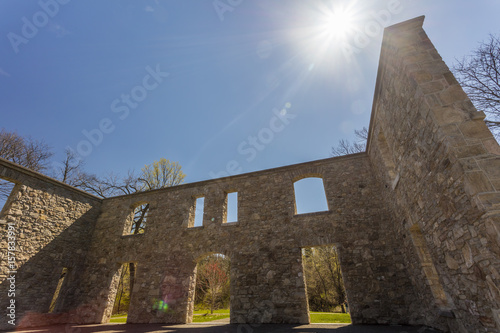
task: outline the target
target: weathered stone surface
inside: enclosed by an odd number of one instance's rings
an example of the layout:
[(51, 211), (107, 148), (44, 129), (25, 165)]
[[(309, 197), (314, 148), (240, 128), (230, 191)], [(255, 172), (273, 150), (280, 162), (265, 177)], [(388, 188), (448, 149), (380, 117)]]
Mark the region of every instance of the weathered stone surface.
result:
[[(415, 60), (414, 66), (420, 67), (419, 77), (444, 77), (450, 86), (438, 91), (439, 85), (431, 85), (423, 78), (415, 87), (415, 75), (404, 70), (408, 63), (397, 50), (402, 49), (429, 49), (428, 41), (417, 42), (414, 38), (404, 39), (393, 37), (401, 34), (397, 28), (389, 28), (384, 37), (386, 48), (382, 50), (381, 60), (382, 68), (377, 83), (369, 140), (368, 152), (378, 178), (383, 182), (387, 182), (388, 174), (386, 167), (388, 158), (395, 165), (400, 176), (399, 185), (393, 190), (388, 185), (381, 194), (391, 207), (396, 221), (394, 227), (401, 242), (401, 250), (417, 297), (412, 306), (415, 321), (453, 332), (500, 332), (491, 309), (499, 309), (500, 297), (491, 287), (500, 285), (500, 262), (495, 223), (488, 217), (497, 214), (500, 209), (500, 198), (498, 178), (498, 145), (480, 117), (442, 60), (437, 58), (432, 62)], [(418, 228), (425, 237), (425, 242), (416, 247), (414, 243), (411, 228)], [(418, 34), (421, 29), (414, 20), (407, 24), (406, 29)], [(381, 132), (386, 139), (390, 152), (375, 139)], [(450, 310), (454, 313), (455, 319), (437, 316)], [(422, 112), (422, 104), (432, 108), (432, 113)], [(436, 286), (445, 293), (445, 297), (439, 297)], [(427, 250), (427, 255), (422, 255), (423, 248)]]
[[(71, 268), (65, 280), (65, 291), (55, 310), (59, 312), (78, 305), (77, 293), (81, 275), (84, 269), (85, 258), (92, 238), (92, 234), (98, 214), (101, 200), (92, 196), (8, 162), (0, 159), (0, 169), (4, 175), (8, 175), (8, 179), (17, 183), (2, 211), (1, 218), (6, 220), (6, 224), (1, 226), (0, 241), (0, 308), (5, 309), (10, 300), (15, 299), (17, 323), (23, 322), (27, 326), (41, 324), (37, 319), (22, 321), (28, 311), (32, 313), (47, 313), (63, 267)], [(68, 315), (52, 315), (47, 320), (41, 322), (54, 323), (70, 320)], [(6, 279), (15, 277), (15, 295), (9, 296), (8, 290), (12, 289)], [(5, 313), (3, 313), (0, 326), (4, 328), (13, 328), (7, 322)], [(14, 267), (10, 266), (9, 257), (13, 258)], [(9, 249), (14, 247), (15, 251)]]
[[(0, 159), (0, 177), (18, 183), (0, 215), (0, 228), (5, 231), (13, 224), (16, 236), (16, 314), (20, 325), (29, 326), (58, 323), (100, 323), (109, 320), (122, 264), (129, 261), (138, 264), (128, 321), (132, 323), (186, 323), (192, 320), (197, 260), (210, 253), (222, 253), (231, 259), (231, 323), (306, 323), (309, 319), (301, 253), (302, 247), (337, 245), (353, 323), (404, 324), (426, 325), (451, 332), (499, 332), (500, 282), (500, 170), (497, 143), (422, 29), (423, 17), (386, 28), (380, 62), (366, 153), (322, 160), (252, 173), (101, 200)], [(309, 176), (321, 177), (324, 183), (329, 211), (296, 215), (293, 182)], [(1, 235), (0, 308), (7, 307), (8, 273), (8, 232)], [(132, 209), (141, 203), (150, 203), (145, 234), (126, 235)], [(238, 191), (238, 222), (226, 223), (227, 192)], [(191, 228), (195, 201), (200, 195), (205, 197), (204, 226)], [(47, 313), (63, 266), (69, 269), (54, 314)], [(12, 328), (3, 322), (1, 328)]]

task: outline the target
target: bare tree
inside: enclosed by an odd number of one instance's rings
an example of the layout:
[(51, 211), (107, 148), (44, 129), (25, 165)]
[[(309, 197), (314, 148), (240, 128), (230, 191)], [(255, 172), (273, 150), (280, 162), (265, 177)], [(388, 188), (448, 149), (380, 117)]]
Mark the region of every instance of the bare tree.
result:
[(125, 177), (121, 177), (113, 173), (109, 173), (103, 177), (100, 177), (94, 174), (90, 174), (82, 172), (78, 173), (78, 179), (73, 186), (80, 188), (88, 192), (103, 198), (119, 195), (124, 195), (142, 191), (142, 185), (139, 180), (137, 175), (133, 171), (129, 171)]
[(125, 177), (116, 176), (118, 175), (109, 172), (105, 177), (100, 177), (91, 174), (79, 173), (78, 181), (73, 185), (103, 198), (119, 195), (125, 195), (143, 191), (158, 189), (178, 185), (184, 181), (185, 176), (179, 163), (170, 161), (163, 158), (148, 165), (141, 169), (140, 176), (133, 171), (129, 171)]
[(485, 121), (495, 135), (498, 140), (500, 137), (500, 36), (490, 34), (489, 39), (485, 42), (481, 42), (478, 48), (472, 52), (472, 54), (457, 61), (453, 68), (458, 80), (471, 100), (479, 110), (484, 111), (488, 116)]
[(63, 182), (68, 184), (72, 186), (78, 187), (81, 183), (81, 178), (83, 177), (83, 173), (82, 168), (84, 164), (83, 160), (79, 159), (74, 152), (70, 149), (65, 149), (65, 156), (64, 160), (60, 163), (55, 163), (54, 168), (56, 173), (55, 177)]
[[(42, 172), (47, 169), (49, 160), (53, 154), (50, 147), (41, 140), (36, 140), (29, 137), (26, 138), (19, 135), (15, 132), (9, 132), (4, 129), (0, 129), (0, 157), (8, 160), (25, 167), (38, 172)], [(0, 200), (6, 200), (10, 194), (13, 186), (10, 182), (0, 180)]]
[(209, 305), (211, 313), (212, 314), (216, 307), (216, 304), (224, 299), (224, 294), (228, 292), (230, 266), (229, 259), (222, 255), (218, 254), (212, 254), (203, 259), (198, 265), (197, 274), (197, 287), (201, 294), (199, 298), (203, 298), (202, 301), (205, 305)]
[(340, 156), (357, 153), (364, 152), (366, 149), (366, 143), (368, 136), (368, 130), (365, 126), (360, 130), (355, 130), (356, 141), (352, 143), (348, 140), (343, 139), (339, 140), (338, 146), (332, 147), (331, 156)]
[(331, 246), (323, 246), (325, 247), (303, 248), (303, 266), (306, 279), (306, 283), (309, 306), (313, 311), (329, 312), (340, 306), (342, 313), (346, 313), (347, 298), (341, 273), (339, 260), (337, 252), (335, 248)]
[(35, 171), (41, 172), (47, 169), (49, 159), (53, 154), (50, 147), (41, 140), (35, 140), (29, 137), (25, 138), (19, 135), (15, 132), (8, 132), (4, 129), (0, 129), (0, 157), (6, 159)]

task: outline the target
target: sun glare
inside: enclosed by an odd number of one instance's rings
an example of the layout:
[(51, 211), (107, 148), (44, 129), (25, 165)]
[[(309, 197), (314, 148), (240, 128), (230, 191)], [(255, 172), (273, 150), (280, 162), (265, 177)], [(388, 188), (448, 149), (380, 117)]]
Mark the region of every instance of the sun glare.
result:
[(300, 53), (304, 58), (308, 64), (308, 72), (317, 71), (321, 68), (320, 72), (325, 73), (333, 71), (337, 71), (348, 70), (338, 66), (345, 61), (345, 54), (346, 46), (349, 46), (358, 32), (364, 19), (365, 5), (358, 0), (326, 0), (328, 1), (306, 2), (304, 13), (304, 25), (298, 29), (291, 29), (290, 34), (298, 48)]
[(344, 38), (353, 30), (353, 24), (352, 15), (349, 11), (344, 8), (339, 7), (328, 13), (324, 13), (324, 23), (323, 27), (324, 31), (329, 37)]
[(349, 16), (346, 12), (337, 12), (331, 14), (328, 19), (326, 28), (330, 32), (337, 35), (343, 36), (348, 32), (349, 32), (352, 27), (351, 26), (351, 20)]

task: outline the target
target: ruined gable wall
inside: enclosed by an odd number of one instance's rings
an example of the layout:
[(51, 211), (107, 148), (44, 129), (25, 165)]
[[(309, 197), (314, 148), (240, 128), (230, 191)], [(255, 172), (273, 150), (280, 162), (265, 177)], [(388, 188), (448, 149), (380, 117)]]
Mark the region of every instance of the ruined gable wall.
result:
[(378, 178), (386, 184), (383, 194), (385, 200), (392, 208), (395, 220), (394, 226), (419, 299), (411, 309), (414, 321), (456, 332), (497, 332), (500, 327), (498, 312), (500, 305), (500, 236), (500, 148), (483, 122), (484, 115), (475, 109), (422, 29), (423, 17), (388, 28), (385, 33), (374, 101), (369, 138), (368, 152)]
[[(13, 191), (0, 216), (0, 293), (0, 308), (6, 309), (11, 299), (15, 300), (16, 324), (33, 325), (40, 325), (48, 322), (31, 318), (26, 312), (47, 313), (61, 274), (63, 267), (69, 268), (55, 311), (59, 312), (72, 307), (79, 302), (74, 297), (74, 293), (78, 286), (86, 254), (89, 246), (93, 228), (99, 211), (100, 200), (92, 196), (0, 158), (0, 177), (16, 184)], [(15, 236), (15, 262), (17, 270), (14, 274), (8, 264), (9, 241), (9, 225)], [(11, 287), (12, 279), (5, 279), (15, 276), (15, 297), (8, 296), (8, 291)], [(14, 328), (7, 323), (5, 313), (2, 314), (1, 328)]]

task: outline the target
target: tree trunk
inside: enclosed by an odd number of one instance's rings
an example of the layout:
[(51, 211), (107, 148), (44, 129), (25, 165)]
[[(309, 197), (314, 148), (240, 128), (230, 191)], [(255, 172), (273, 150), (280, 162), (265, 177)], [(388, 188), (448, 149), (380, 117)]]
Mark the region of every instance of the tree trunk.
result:
[(214, 292), (212, 292), (211, 299), (211, 314), (213, 314), (215, 306), (215, 301)]
[(135, 263), (129, 263), (129, 274), (130, 272), (129, 283), (130, 288), (129, 293), (131, 297), (132, 293), (135, 281), (135, 274), (136, 270)]

